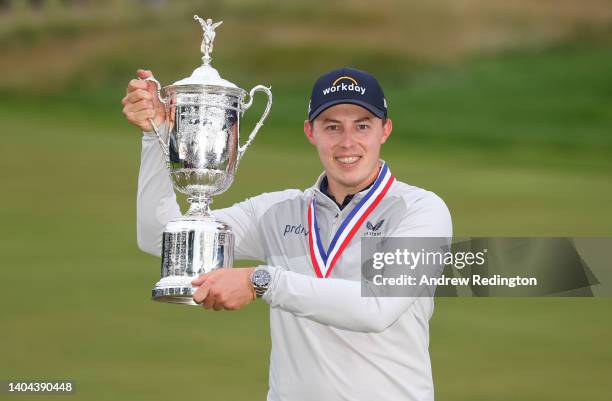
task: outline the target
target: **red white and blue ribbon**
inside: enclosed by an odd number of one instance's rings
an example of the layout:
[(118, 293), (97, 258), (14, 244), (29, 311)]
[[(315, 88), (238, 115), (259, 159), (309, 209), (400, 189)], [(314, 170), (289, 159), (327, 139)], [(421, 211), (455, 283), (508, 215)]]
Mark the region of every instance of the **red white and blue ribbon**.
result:
[(308, 208), (308, 222), (309, 232), (308, 236), (310, 255), (313, 267), (318, 278), (327, 278), (330, 274), (343, 251), (356, 233), (367, 217), (377, 206), (387, 193), (395, 178), (391, 173), (386, 163), (384, 163), (381, 168), (378, 176), (374, 183), (367, 193), (345, 218), (334, 235), (327, 250), (326, 251), (322, 245), (319, 234), (316, 216), (316, 202), (314, 196)]

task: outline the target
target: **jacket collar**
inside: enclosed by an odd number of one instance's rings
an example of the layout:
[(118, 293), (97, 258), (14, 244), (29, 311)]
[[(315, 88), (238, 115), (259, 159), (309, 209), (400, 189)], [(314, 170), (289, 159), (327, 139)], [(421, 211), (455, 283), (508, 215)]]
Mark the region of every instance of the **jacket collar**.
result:
[[(340, 211), (338, 204), (331, 198), (321, 191), (321, 184), (326, 176), (326, 172), (324, 170), (319, 176), (316, 181), (314, 185), (310, 188), (313, 192), (318, 204), (333, 208)], [(349, 203), (341, 210), (349, 209), (351, 204), (357, 203), (362, 197), (366, 195), (374, 181), (367, 186), (367, 187), (353, 195), (353, 197)], [(379, 162), (380, 164), (379, 169), (386, 162), (380, 158)]]

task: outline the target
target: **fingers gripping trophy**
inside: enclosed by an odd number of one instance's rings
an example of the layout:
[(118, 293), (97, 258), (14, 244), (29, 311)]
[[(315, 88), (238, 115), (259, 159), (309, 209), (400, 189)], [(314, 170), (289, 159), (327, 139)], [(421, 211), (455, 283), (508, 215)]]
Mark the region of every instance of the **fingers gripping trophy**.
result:
[[(201, 47), (203, 64), (188, 77), (163, 88), (155, 78), (151, 77), (145, 79), (156, 83), (158, 98), (165, 108), (165, 121), (159, 127), (149, 120), (159, 141), (175, 190), (187, 195), (190, 206), (186, 214), (168, 223), (163, 233), (161, 271), (161, 278), (152, 290), (152, 300), (173, 303), (196, 305), (192, 298), (194, 290), (190, 281), (200, 274), (222, 267), (232, 267), (234, 254), (234, 236), (230, 227), (213, 216), (210, 211), (211, 197), (224, 192), (231, 186), (240, 160), (260, 129), (270, 110), (272, 103), (272, 95), (269, 88), (259, 85), (251, 89), (245, 102), (247, 92), (234, 84), (221, 78), (216, 69), (211, 66), (215, 30), (223, 21), (214, 23), (211, 19), (204, 20), (197, 16), (193, 18), (200, 23), (203, 29), (203, 38)], [(265, 110), (244, 145), (239, 146), (239, 121), (244, 112), (251, 107), (256, 92), (266, 93), (268, 100)]]

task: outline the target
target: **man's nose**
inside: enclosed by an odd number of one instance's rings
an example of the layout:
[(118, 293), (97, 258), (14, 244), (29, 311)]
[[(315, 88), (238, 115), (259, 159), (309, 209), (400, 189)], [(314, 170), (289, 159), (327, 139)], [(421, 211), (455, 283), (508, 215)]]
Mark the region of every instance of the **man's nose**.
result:
[(355, 134), (353, 130), (351, 129), (346, 129), (342, 132), (339, 144), (340, 146), (348, 148), (352, 147), (355, 143)]

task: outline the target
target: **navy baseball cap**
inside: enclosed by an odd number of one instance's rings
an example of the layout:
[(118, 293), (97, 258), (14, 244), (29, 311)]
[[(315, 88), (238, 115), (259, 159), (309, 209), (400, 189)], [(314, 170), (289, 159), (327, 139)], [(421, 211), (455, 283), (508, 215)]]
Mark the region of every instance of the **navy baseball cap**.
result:
[(313, 87), (308, 110), (308, 117), (309, 121), (313, 120), (322, 112), (328, 108), (335, 105), (348, 103), (358, 105), (366, 109), (379, 118), (387, 118), (387, 103), (382, 89), (376, 78), (367, 72), (347, 67), (343, 67), (323, 74), (315, 83)]

